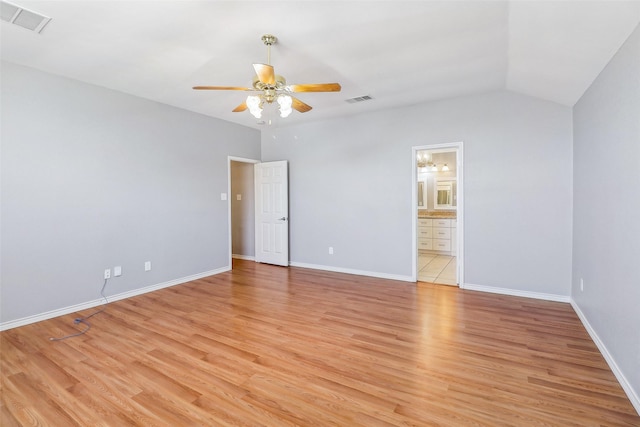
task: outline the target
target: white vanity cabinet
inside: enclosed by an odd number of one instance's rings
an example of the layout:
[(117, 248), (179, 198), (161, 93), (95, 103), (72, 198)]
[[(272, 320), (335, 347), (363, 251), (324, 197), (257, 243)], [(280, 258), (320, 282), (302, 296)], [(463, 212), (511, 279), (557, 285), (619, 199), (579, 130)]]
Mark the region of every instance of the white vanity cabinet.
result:
[(418, 250), (428, 250), (455, 256), (456, 254), (456, 219), (441, 218), (418, 218)]
[(418, 249), (427, 250), (432, 250), (432, 219), (427, 219), (419, 218), (418, 221), (418, 237), (417, 241)]

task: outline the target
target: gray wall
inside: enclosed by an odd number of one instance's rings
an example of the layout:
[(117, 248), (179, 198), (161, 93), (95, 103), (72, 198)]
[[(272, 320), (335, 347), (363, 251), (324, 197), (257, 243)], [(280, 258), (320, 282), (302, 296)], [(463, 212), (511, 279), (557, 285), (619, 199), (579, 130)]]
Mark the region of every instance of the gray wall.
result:
[[(231, 201), (232, 219), (232, 254), (250, 258), (255, 258), (255, 211), (254, 188), (254, 164), (234, 161), (231, 161), (231, 193), (230, 197)], [(241, 195), (241, 200), (237, 200), (237, 195)]]
[[(507, 92), (496, 93), (467, 97), (265, 131), (262, 135), (263, 161), (283, 159), (290, 161), (290, 258), (294, 262), (404, 276), (411, 276), (412, 254), (412, 146), (463, 141), (465, 162), (465, 283), (530, 292), (569, 296), (571, 280), (572, 132), (571, 108)], [(335, 255), (328, 255), (328, 246), (334, 246)]]
[[(635, 391), (637, 404), (640, 393), (640, 127), (640, 27), (638, 27), (574, 108), (574, 218), (572, 297), (575, 303)], [(580, 278), (584, 279), (584, 291), (580, 291)]]
[[(229, 266), (228, 206), (219, 196), (228, 189), (228, 156), (260, 158), (260, 137), (258, 131), (175, 108), (3, 62), (2, 71), (1, 246), (1, 322), (6, 322), (99, 299), (104, 269), (122, 265), (123, 275), (108, 282), (107, 295), (117, 294)], [(152, 261), (152, 271), (145, 273), (143, 267), (146, 260)]]

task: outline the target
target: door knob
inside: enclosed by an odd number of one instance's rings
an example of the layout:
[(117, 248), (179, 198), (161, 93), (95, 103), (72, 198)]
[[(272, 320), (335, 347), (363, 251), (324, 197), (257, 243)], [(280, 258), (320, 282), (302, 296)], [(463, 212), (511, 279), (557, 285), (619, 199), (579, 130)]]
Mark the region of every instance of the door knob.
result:
[(279, 218), (278, 220), (285, 221), (288, 219), (285, 217), (281, 217), (283, 218)]

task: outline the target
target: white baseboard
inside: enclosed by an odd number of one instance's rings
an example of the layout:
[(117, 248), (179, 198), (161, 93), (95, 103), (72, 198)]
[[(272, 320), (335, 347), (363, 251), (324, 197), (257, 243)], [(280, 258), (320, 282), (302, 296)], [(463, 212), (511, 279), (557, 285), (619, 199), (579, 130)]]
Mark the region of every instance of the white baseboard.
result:
[(236, 254), (232, 254), (232, 258), (236, 259), (240, 259), (245, 260), (255, 261), (255, 257), (253, 256), (242, 255)]
[(461, 289), (485, 292), (531, 298), (559, 302), (570, 303), (570, 297), (563, 295), (542, 293), (512, 289), (495, 287), (465, 283), (461, 288)]
[(588, 321), (587, 317), (583, 313), (577, 303), (571, 297), (570, 301), (571, 305), (583, 324), (592, 339), (603, 356), (634, 407), (640, 416), (640, 398), (638, 393), (632, 386), (616, 363), (613, 357)]
[[(104, 299), (100, 298), (95, 300), (31, 316), (6, 322), (0, 323), (0, 331), (6, 330), (30, 324), (60, 316), (99, 306), (104, 304)], [(226, 266), (221, 268), (200, 273), (165, 282), (129, 291), (114, 295), (107, 296), (109, 302), (113, 302), (169, 287), (206, 277), (222, 273), (230, 270), (231, 266)]]
[(375, 272), (352, 269), (321, 265), (311, 264), (296, 262), (290, 262), (289, 265), (296, 267), (307, 268), (311, 269), (335, 272), (357, 275), (373, 277), (392, 280), (404, 281), (411, 282), (415, 282), (411, 276), (397, 275)]

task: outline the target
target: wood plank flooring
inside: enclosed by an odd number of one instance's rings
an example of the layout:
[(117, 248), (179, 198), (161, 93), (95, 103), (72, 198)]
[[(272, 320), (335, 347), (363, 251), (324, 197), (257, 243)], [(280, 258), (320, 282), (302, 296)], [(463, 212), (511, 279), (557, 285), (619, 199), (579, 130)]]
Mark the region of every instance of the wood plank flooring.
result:
[(233, 271), (113, 303), (90, 320), (92, 328), (86, 335), (55, 342), (48, 339), (75, 332), (73, 319), (92, 310), (5, 331), (0, 334), (2, 379), (0, 425), (79, 426), (454, 426), (640, 426), (640, 419), (569, 304), (459, 290), (455, 287), (400, 282), (297, 268), (284, 268), (236, 260)]

